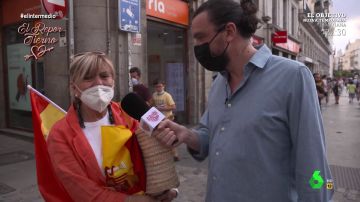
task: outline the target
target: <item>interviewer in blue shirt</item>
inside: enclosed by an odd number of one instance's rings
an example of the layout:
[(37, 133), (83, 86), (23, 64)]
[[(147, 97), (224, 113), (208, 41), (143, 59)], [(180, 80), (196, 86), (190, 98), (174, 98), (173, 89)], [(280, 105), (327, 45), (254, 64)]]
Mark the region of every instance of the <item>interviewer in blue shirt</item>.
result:
[(310, 202), (322, 202), (329, 201), (333, 194), (333, 189), (327, 189), (327, 184), (333, 182), (326, 157), (324, 130), (314, 81), (311, 73), (305, 65), (295, 61), (272, 55), (268, 47), (264, 45), (257, 49), (252, 46), (250, 39), (255, 32), (259, 21), (256, 16), (257, 9), (255, 4), (248, 0), (243, 0), (241, 4), (228, 0), (210, 0), (200, 6), (194, 15), (192, 22), (192, 33), (195, 45), (194, 49), (196, 58), (204, 68), (219, 73), (210, 90), (207, 109), (196, 129), (191, 130), (168, 120), (162, 122), (155, 133), (156, 137), (166, 144), (170, 146), (177, 140), (176, 146), (182, 143), (187, 144), (189, 151), (195, 159), (200, 161), (209, 156), (209, 169), (207, 187), (206, 201), (221, 202), (293, 202), (297, 201)]

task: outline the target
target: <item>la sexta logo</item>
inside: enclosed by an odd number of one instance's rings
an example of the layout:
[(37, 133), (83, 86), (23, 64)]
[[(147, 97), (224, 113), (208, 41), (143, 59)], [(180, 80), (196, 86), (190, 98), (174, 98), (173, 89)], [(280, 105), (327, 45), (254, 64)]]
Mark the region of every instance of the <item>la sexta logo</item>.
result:
[(153, 122), (157, 122), (159, 119), (159, 115), (157, 111), (153, 111), (150, 115), (146, 117), (148, 121)]
[[(320, 170), (315, 170), (312, 175), (309, 181), (309, 184), (312, 189), (320, 189), (322, 188), (324, 184), (324, 180), (322, 176), (320, 174)], [(334, 188), (334, 183), (332, 179), (327, 179), (326, 182), (326, 189), (330, 190)]]

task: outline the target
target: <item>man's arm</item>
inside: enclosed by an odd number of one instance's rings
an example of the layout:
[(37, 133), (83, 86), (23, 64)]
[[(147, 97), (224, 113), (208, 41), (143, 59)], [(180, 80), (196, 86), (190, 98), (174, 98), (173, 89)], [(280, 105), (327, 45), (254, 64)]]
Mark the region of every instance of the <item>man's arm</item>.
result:
[[(209, 145), (209, 129), (207, 128), (208, 118), (208, 111), (206, 111), (202, 117), (199, 126), (195, 129), (190, 130), (183, 126), (169, 120), (164, 120), (158, 125), (157, 130), (152, 134), (157, 138), (164, 144), (168, 146), (177, 146), (181, 144), (181, 143), (185, 143), (188, 147), (190, 153), (196, 160), (201, 161), (205, 159), (208, 155)], [(175, 145), (174, 142), (177, 140), (178, 141)]]
[[(288, 106), (288, 119), (292, 145), (291, 158), (291, 165), (295, 178), (295, 184), (299, 197), (298, 201), (307, 202), (327, 202), (332, 198), (333, 190), (328, 190), (326, 187), (327, 180), (332, 180), (332, 178), (327, 161), (326, 154), (325, 139), (322, 118), (315, 85), (310, 71), (304, 66), (298, 69), (296, 77), (293, 81), (292, 88), (289, 89), (290, 91)], [(314, 174), (316, 175), (316, 171), (320, 171), (320, 175), (324, 182), (323, 181), (322, 187), (320, 181), (311, 180)]]
[(200, 146), (198, 136), (192, 131), (183, 126), (176, 123), (167, 119), (166, 119), (160, 123), (157, 127), (156, 131), (153, 132), (153, 135), (158, 139), (164, 144), (170, 147), (174, 144), (175, 140), (179, 140), (178, 141), (175, 145), (176, 147), (177, 146), (182, 143), (184, 143), (193, 150), (198, 151), (200, 150)]

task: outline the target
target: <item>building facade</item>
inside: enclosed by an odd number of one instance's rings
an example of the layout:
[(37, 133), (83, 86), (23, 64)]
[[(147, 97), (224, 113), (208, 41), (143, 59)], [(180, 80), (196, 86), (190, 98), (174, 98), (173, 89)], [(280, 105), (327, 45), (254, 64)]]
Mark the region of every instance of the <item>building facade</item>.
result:
[(301, 42), (301, 52), (299, 60), (307, 65), (314, 74), (316, 72), (322, 75), (330, 75), (330, 59), (333, 52), (331, 45), (332, 41), (331, 34), (327, 36), (325, 30), (333, 30), (333, 27), (327, 23), (319, 23), (306, 21), (314, 18), (309, 18), (309, 16), (316, 16), (320, 13), (329, 13), (331, 9), (331, 2), (327, 0), (324, 1), (320, 0), (315, 1), (313, 0), (304, 0), (299, 2), (300, 6), (301, 4), (299, 17), (300, 25), (298, 35)]
[[(300, 51), (300, 42), (297, 33), (299, 28), (298, 17), (298, 1), (294, 0), (259, 0), (255, 1), (258, 5), (259, 11), (258, 16), (262, 21), (260, 28), (256, 32), (253, 38), (256, 43), (253, 45), (258, 45), (264, 43), (271, 49), (273, 54), (285, 57), (291, 59), (295, 60), (298, 58)], [(273, 39), (276, 37), (278, 31), (287, 31), (287, 42), (283, 43), (275, 43)]]
[(346, 47), (344, 53), (340, 52), (336, 55), (335, 60), (338, 61), (335, 65), (336, 69), (339, 70), (356, 71), (360, 71), (360, 39), (358, 39), (353, 42), (349, 42)]
[[(38, 19), (20, 18), (21, 14), (47, 14), (40, 0), (3, 0), (0, 4), (0, 53), (0, 63), (2, 67), (0, 74), (0, 129), (32, 130), (31, 115), (31, 109), (26, 85), (30, 84), (66, 110), (71, 104), (69, 88), (69, 66), (72, 55), (86, 51), (101, 51), (108, 54), (114, 65), (116, 74), (115, 95), (114, 101), (118, 101), (131, 90), (131, 85), (128, 72), (130, 67), (138, 66), (142, 72), (142, 82), (152, 89), (152, 81), (158, 77), (166, 82), (166, 90), (172, 94), (177, 105), (176, 120), (181, 123), (190, 124), (197, 123), (206, 107), (207, 95), (211, 85), (214, 74), (202, 68), (195, 58), (193, 48), (193, 42), (190, 30), (191, 15), (205, 0), (118, 0), (114, 1), (78, 0), (60, 0), (56, 2), (66, 2), (67, 9), (65, 18), (59, 19)], [(303, 62), (313, 71), (321, 71), (324, 75), (329, 66), (329, 43), (316, 26), (301, 21), (304, 11), (304, 4), (314, 9), (309, 12), (315, 12), (315, 5), (319, 1), (309, 0), (254, 0), (259, 8), (258, 17), (263, 21), (252, 38), (253, 45), (267, 44), (274, 54)], [(53, 49), (37, 59), (24, 60), (24, 55), (29, 53), (36, 42), (25, 45), (25, 34), (19, 33), (19, 29), (25, 22), (30, 28), (40, 23), (47, 27), (57, 28), (62, 31), (40, 35), (43, 38), (55, 38), (57, 42), (44, 44)], [(275, 43), (273, 39), (279, 31), (287, 31), (287, 41), (283, 43)], [(136, 20), (131, 20), (134, 13), (140, 17)], [(326, 5), (326, 1), (320, 1), (322, 5)]]

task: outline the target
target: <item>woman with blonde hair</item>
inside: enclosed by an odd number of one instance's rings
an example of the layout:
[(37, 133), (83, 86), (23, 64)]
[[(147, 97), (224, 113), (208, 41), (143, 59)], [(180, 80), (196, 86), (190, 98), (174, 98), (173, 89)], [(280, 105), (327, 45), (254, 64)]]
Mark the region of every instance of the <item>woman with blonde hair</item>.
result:
[[(59, 180), (73, 201), (148, 201), (171, 201), (177, 194), (172, 191), (168, 191), (159, 198), (154, 198), (143, 194), (145, 189), (145, 180), (146, 176), (141, 151), (134, 133), (138, 126), (137, 122), (126, 115), (119, 106), (119, 104), (111, 101), (114, 94), (114, 81), (115, 75), (113, 65), (109, 59), (104, 53), (96, 52), (85, 52), (75, 56), (70, 66), (70, 90), (72, 98), (72, 103), (65, 117), (56, 123), (52, 129), (47, 140), (50, 157), (56, 174)], [(124, 145), (124, 150), (121, 162), (118, 166), (104, 167), (105, 156), (103, 156), (103, 134), (107, 126), (120, 126), (121, 130), (128, 136)], [(114, 173), (125, 170), (127, 171), (120, 176), (115, 176)], [(115, 134), (121, 136), (123, 133)]]

